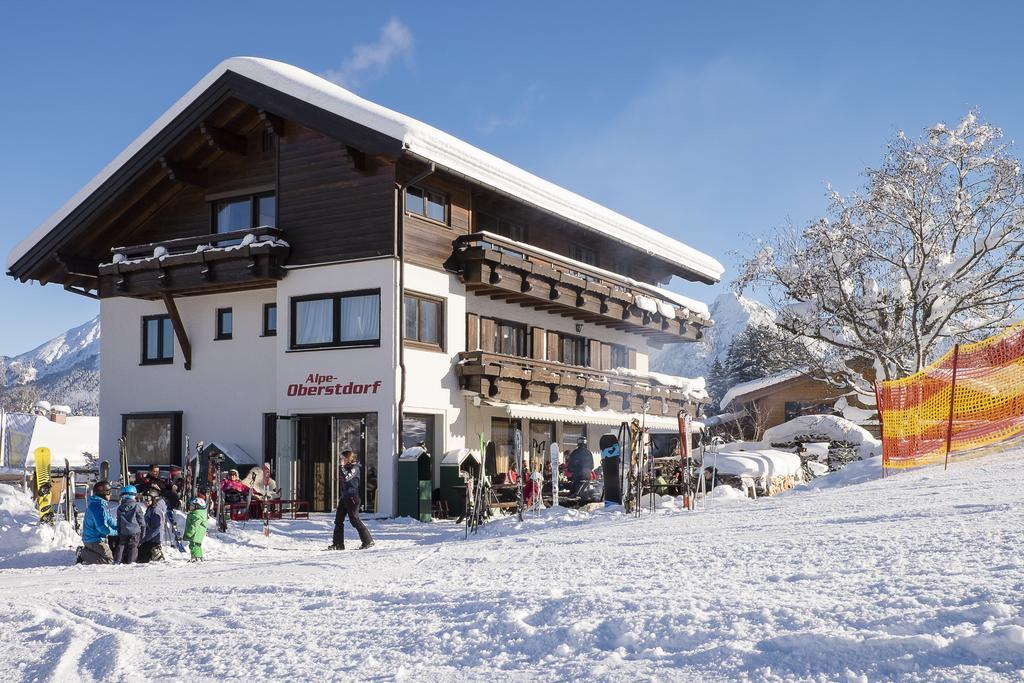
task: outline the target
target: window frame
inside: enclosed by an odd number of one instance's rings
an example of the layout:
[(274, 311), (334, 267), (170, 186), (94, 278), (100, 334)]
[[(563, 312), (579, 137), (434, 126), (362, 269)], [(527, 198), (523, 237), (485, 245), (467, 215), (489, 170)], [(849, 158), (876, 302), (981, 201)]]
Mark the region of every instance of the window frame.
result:
[[(610, 344), (610, 360), (611, 368), (629, 368), (629, 354), (630, 348), (626, 345), (612, 343), (614, 344)], [(616, 354), (617, 352), (621, 353), (624, 360), (621, 365), (616, 364)]]
[[(591, 267), (599, 267), (599, 256), (598, 251), (577, 242), (569, 242), (569, 258)], [(582, 257), (592, 254), (593, 262)]]
[[(531, 358), (531, 336), (529, 332), (529, 327), (527, 324), (500, 318), (490, 318), (494, 325), (494, 337), (492, 341), (492, 347), (495, 353), (520, 358)], [(504, 327), (514, 328), (522, 333), (522, 353), (514, 353), (510, 354), (506, 353), (501, 349), (502, 329)]]
[[(500, 215), (487, 212), (475, 212), (474, 217), (474, 231), (479, 232), (488, 232), (519, 243), (527, 243), (529, 239), (529, 225), (526, 221), (510, 219)], [(489, 221), (494, 223), (492, 227), (485, 225)], [(520, 234), (516, 235), (517, 230)], [(480, 225), (482, 221), (484, 225)]]
[[(417, 309), (416, 328), (418, 337), (414, 338), (406, 337), (406, 326), (404, 316), (402, 322), (402, 333), (404, 343), (414, 347), (437, 351), (444, 351), (446, 346), (445, 332), (446, 326), (446, 301), (442, 298), (416, 292), (406, 291), (403, 298), (415, 300)], [(424, 303), (438, 304), (437, 337), (437, 342), (422, 339), (422, 326), (419, 322), (423, 319), (421, 306)], [(409, 305), (407, 301), (403, 301), (403, 310), (407, 314)]]
[[(406, 188), (403, 193), (403, 210), (406, 215), (413, 216), (446, 227), (450, 227), (451, 220), (450, 197), (447, 193), (436, 190), (430, 189), (420, 185), (411, 185)], [(443, 220), (439, 220), (428, 215), (428, 204), (427, 200), (429, 195), (433, 195), (437, 198), (440, 198), (444, 208), (444, 216)], [(422, 193), (423, 205), (423, 213), (409, 209), (408, 196), (411, 189)]]
[[(232, 307), (216, 308), (215, 335), (215, 340), (231, 340), (233, 337), (233, 311)], [(223, 327), (224, 320), (226, 316), (230, 316), (231, 324), (231, 330), (225, 333)]]
[[(381, 337), (381, 288), (376, 288), (338, 292), (322, 293), (297, 296), (289, 298), (289, 352), (353, 348), (379, 348)], [(346, 298), (354, 298), (369, 295), (377, 295), (378, 302), (377, 338), (372, 340), (341, 341), (341, 301)], [(296, 343), (297, 321), (296, 312), (297, 304), (305, 301), (324, 300), (332, 300), (332, 340), (328, 342), (301, 345)]]
[[(141, 344), (140, 365), (165, 365), (174, 363), (174, 336), (173, 325), (169, 314), (156, 314), (141, 317)], [(148, 323), (152, 320), (162, 321), (158, 324), (157, 358), (149, 358), (147, 354), (148, 344)], [(169, 355), (165, 355), (163, 328), (162, 322), (166, 320), (171, 326)]]
[[(558, 332), (558, 347), (559, 363), (575, 367), (592, 367), (593, 358), (591, 358), (589, 341), (587, 338), (577, 335), (562, 332)], [(579, 345), (584, 357), (584, 363), (568, 362), (564, 359), (564, 345), (567, 340)]]
[(218, 206), (224, 204), (237, 203), (243, 200), (247, 200), (249, 205), (249, 227), (235, 229), (227, 232), (232, 232), (236, 230), (249, 230), (264, 226), (257, 222), (259, 214), (259, 200), (268, 197), (274, 197), (275, 203), (273, 224), (265, 227), (276, 227), (278, 210), (276, 192), (272, 190), (253, 193), (243, 193), (236, 196), (220, 197), (209, 201), (210, 207), (210, 229), (212, 235), (224, 234), (218, 230), (217, 216), (218, 212)]
[[(276, 337), (278, 329), (277, 302), (268, 302), (263, 304), (262, 325), (262, 337)], [(268, 326), (269, 315), (268, 314), (270, 309), (274, 309), (275, 313), (275, 327), (271, 330)]]

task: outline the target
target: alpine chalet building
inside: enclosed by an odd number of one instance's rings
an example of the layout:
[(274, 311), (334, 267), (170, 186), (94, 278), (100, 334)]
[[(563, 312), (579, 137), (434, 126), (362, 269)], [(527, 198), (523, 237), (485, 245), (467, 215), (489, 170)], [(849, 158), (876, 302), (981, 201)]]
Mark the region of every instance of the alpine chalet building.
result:
[(332, 511), (337, 496), (336, 463), (341, 450), (353, 449), (364, 464), (364, 504), (371, 513), (397, 514), (398, 452), (421, 441), (433, 455), (433, 488), (443, 466), (479, 450), (480, 439), (495, 442), (497, 471), (509, 470), (513, 428), (521, 427), (527, 449), (536, 455), (556, 443), (571, 449), (580, 435), (596, 439), (634, 415), (656, 428), (674, 431), (678, 410), (695, 411), (705, 396), (702, 383), (648, 373), (648, 351), (665, 343), (697, 341), (711, 322), (704, 305), (660, 288), (674, 276), (712, 285), (723, 271), (717, 260), (409, 117), (381, 107), (297, 67), (262, 59), (233, 58), (219, 64), (90, 182), (8, 254), (8, 274), (20, 280), (61, 284), (67, 291), (99, 299), (102, 323), (100, 448), (117, 477), (117, 438), (126, 434), (130, 466), (183, 464), (185, 438), (228, 445), (239, 459), (271, 463), (284, 497), (308, 500), (313, 511)]

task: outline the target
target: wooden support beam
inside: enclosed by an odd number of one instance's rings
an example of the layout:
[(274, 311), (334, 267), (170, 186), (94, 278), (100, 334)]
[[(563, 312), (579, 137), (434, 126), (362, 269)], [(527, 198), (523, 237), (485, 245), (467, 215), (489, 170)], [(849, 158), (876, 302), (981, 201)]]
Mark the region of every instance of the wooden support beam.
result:
[(258, 110), (258, 115), (263, 124), (264, 128), (269, 132), (277, 136), (283, 136), (284, 132), (284, 120), (278, 116), (264, 110)]
[(207, 185), (206, 175), (203, 171), (186, 166), (162, 156), (159, 160), (169, 179), (200, 188), (205, 188)]
[(95, 280), (98, 280), (98, 264), (92, 261), (78, 257), (67, 256), (54, 252), (53, 257), (56, 262), (61, 265), (67, 274)]
[(210, 147), (240, 156), (245, 156), (247, 152), (247, 141), (245, 136), (225, 129), (216, 127), (204, 121), (200, 126), (200, 132)]
[(93, 299), (99, 299), (99, 294), (83, 286), (81, 287), (77, 287), (67, 283), (63, 287), (66, 291)]
[(191, 346), (186, 333), (179, 313), (174, 300), (173, 296), (167, 293), (163, 293), (162, 296), (165, 306), (170, 317), (175, 334), (182, 351), (184, 362), (184, 369), (187, 371), (191, 369), (191, 358), (192, 360)]

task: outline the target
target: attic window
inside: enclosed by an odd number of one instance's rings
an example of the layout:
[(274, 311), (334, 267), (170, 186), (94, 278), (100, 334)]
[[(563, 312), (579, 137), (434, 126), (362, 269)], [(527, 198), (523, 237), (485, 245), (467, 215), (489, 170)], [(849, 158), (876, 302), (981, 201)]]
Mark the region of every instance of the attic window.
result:
[(448, 224), (448, 205), (447, 198), (444, 194), (418, 187), (412, 186), (406, 189), (405, 205), (407, 213), (416, 214), (437, 222)]

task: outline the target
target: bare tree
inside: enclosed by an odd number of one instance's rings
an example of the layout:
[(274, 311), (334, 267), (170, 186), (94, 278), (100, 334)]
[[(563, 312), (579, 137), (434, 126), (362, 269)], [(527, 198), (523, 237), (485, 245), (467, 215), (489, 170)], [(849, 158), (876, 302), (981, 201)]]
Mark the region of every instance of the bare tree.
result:
[(823, 350), (829, 372), (842, 372), (850, 385), (869, 397), (873, 391), (862, 375), (844, 363), (853, 357), (868, 358), (878, 379), (898, 378), (920, 370), (955, 339), (979, 337), (1010, 323), (1018, 313), (1024, 292), (1022, 249), (1024, 237), (1024, 182), (1019, 161), (1013, 156), (1000, 131), (970, 111), (954, 129), (938, 123), (915, 141), (900, 133), (889, 144), (881, 167), (867, 170), (865, 188), (847, 197), (831, 192), (827, 214), (802, 230), (782, 229), (743, 264), (737, 287), (765, 285), (780, 310), (779, 327), (812, 340)]

